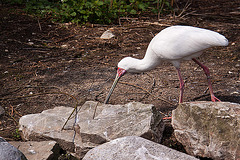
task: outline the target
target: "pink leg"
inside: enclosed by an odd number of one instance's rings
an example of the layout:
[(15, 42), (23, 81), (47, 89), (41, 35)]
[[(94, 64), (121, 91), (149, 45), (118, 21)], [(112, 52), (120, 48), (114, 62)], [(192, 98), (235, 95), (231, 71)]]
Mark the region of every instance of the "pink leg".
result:
[(211, 82), (210, 78), (210, 74), (209, 69), (197, 60), (195, 58), (191, 59), (196, 63), (202, 68), (205, 73), (207, 77), (208, 84), (211, 97), (211, 99), (214, 103), (216, 100), (221, 102), (219, 99), (214, 96)]
[(181, 75), (180, 70), (181, 69), (177, 68), (176, 67), (178, 75), (180, 83), (180, 90), (179, 103), (182, 103), (183, 101), (183, 96), (184, 86), (184, 82)]

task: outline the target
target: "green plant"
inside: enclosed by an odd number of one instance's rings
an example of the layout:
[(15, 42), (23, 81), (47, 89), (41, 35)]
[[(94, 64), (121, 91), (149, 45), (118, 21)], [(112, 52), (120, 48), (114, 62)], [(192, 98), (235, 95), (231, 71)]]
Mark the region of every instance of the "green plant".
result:
[(58, 19), (60, 19), (65, 22), (67, 21), (71, 21), (77, 23), (83, 23), (87, 22), (94, 23), (102, 23), (107, 24), (116, 22), (116, 21), (119, 17), (129, 15), (133, 15), (137, 14), (138, 11), (144, 11), (147, 6), (147, 2), (145, 6), (141, 1), (131, 0), (128, 2), (129, 1), (106, 0), (102, 1), (103, 0), (77, 0), (79, 1), (73, 0), (62, 0), (61, 3), (61, 11), (56, 9), (54, 13), (54, 16)]
[(12, 133), (14, 139), (17, 140), (21, 140), (21, 138), (20, 134), (19, 129), (15, 129), (15, 132)]
[(3, 3), (9, 4), (19, 5), (18, 4), (20, 5), (26, 2), (24, 1), (26, 0), (5, 0), (5, 1), (1, 3), (5, 4)]
[(169, 4), (168, 0), (153, 0), (149, 1), (145, 0), (129, 0), (125, 1), (119, 0), (12, 0), (19, 4), (25, 4), (25, 10), (27, 13), (34, 14), (38, 16), (50, 18), (54, 21), (65, 22), (70, 22), (83, 24), (87, 22), (93, 23), (97, 23), (108, 24), (117, 22), (119, 18), (124, 16), (133, 17), (145, 12), (149, 12), (158, 13), (163, 12), (165, 7), (168, 9), (171, 7)]

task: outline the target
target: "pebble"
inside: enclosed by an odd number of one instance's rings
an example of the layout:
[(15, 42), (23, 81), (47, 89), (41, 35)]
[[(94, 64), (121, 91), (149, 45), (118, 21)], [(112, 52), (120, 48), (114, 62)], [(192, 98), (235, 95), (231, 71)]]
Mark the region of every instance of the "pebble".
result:
[(65, 44), (60, 46), (62, 47), (60, 48), (67, 48), (69, 47)]
[(103, 34), (102, 34), (100, 38), (103, 39), (110, 39), (115, 36), (110, 30), (105, 31)]

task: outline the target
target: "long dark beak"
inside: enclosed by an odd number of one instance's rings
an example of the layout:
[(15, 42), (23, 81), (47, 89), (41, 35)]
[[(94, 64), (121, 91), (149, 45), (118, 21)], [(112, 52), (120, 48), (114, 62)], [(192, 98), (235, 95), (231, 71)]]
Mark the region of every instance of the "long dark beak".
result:
[(126, 72), (127, 71), (121, 68), (118, 68), (117, 72), (116, 77), (110, 90), (104, 102), (104, 104), (107, 104), (110, 98), (110, 97), (114, 90), (119, 80)]

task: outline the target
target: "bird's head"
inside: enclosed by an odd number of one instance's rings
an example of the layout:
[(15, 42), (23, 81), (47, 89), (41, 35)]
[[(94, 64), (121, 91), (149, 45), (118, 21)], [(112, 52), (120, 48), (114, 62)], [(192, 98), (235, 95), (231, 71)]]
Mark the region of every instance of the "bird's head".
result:
[(141, 61), (138, 59), (130, 57), (126, 57), (122, 59), (118, 64), (118, 68), (125, 70), (126, 72), (133, 73), (137, 73), (141, 72), (139, 68), (142, 66)]
[(128, 72), (124, 69), (119, 67), (117, 69), (117, 73), (116, 78), (117, 76), (119, 80), (123, 75), (125, 75), (126, 72)]
[(140, 73), (138, 72), (142, 70), (140, 70), (136, 67), (141, 67), (141, 63), (140, 63), (141, 61), (135, 58), (130, 57), (126, 57), (124, 58), (118, 63), (118, 67), (116, 77), (110, 90), (106, 98), (104, 103), (106, 104), (109, 100), (112, 93), (117, 84), (117, 83), (122, 76), (127, 72), (136, 73)]

